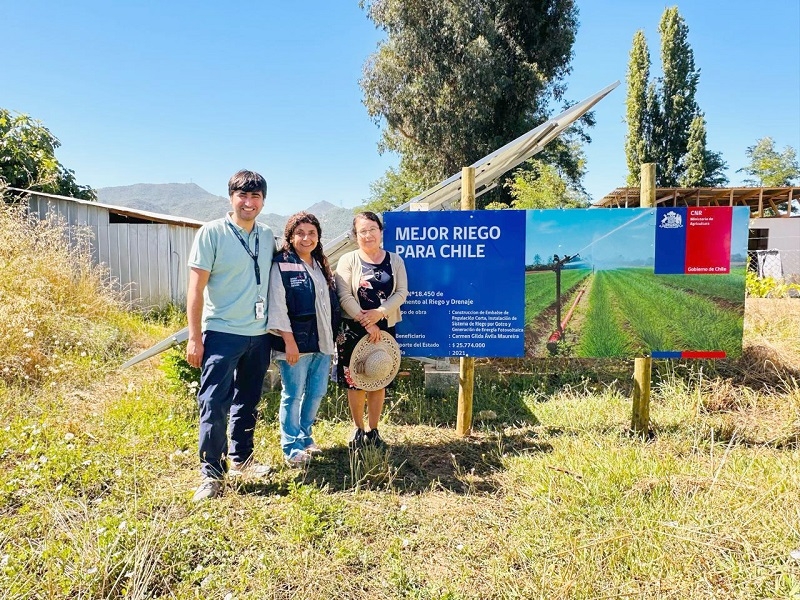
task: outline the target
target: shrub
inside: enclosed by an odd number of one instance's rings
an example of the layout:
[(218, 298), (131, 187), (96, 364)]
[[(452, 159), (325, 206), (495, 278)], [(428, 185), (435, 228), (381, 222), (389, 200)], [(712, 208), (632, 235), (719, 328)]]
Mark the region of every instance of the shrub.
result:
[(800, 293), (800, 284), (789, 283), (770, 277), (759, 277), (755, 272), (748, 270), (746, 274), (746, 294), (748, 297), (761, 298), (785, 298), (793, 295), (792, 292)]

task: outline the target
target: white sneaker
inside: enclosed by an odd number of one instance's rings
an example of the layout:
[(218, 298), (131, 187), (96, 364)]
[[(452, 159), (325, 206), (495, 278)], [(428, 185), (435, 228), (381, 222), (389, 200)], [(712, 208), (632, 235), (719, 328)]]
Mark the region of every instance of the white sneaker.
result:
[(228, 473), (229, 477), (233, 478), (237, 477), (262, 478), (269, 474), (272, 470), (271, 465), (257, 462), (252, 458), (242, 463), (238, 463), (232, 460)]
[(219, 497), (223, 494), (224, 484), (223, 480), (208, 477), (204, 477), (193, 496), (192, 501), (196, 503)]
[(307, 463), (311, 460), (311, 456), (307, 452), (299, 451), (286, 458), (285, 461), (286, 465), (292, 468), (299, 468), (307, 465)]

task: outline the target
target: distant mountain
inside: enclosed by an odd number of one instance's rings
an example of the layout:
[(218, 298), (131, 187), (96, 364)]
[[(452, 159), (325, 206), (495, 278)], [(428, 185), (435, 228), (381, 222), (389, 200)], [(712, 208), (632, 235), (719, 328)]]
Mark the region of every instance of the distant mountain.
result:
[(169, 183), (171, 184), (137, 184), (125, 186), (101, 188), (97, 190), (98, 201), (102, 203), (182, 217), (191, 218), (202, 221), (209, 221), (224, 216), (231, 205), (226, 197), (213, 195), (195, 184)]
[[(98, 202), (139, 210), (195, 219), (201, 221), (209, 221), (224, 216), (230, 209), (229, 198), (213, 195), (194, 183), (171, 183), (169, 184), (137, 184), (126, 186), (99, 188), (97, 192)], [(317, 216), (323, 231), (323, 243), (336, 237), (352, 227), (353, 210), (338, 207), (328, 201), (320, 201), (304, 210)], [(288, 216), (274, 213), (261, 213), (257, 219), (269, 226), (278, 238), (282, 235)]]
[(329, 202), (325, 201), (320, 201), (309, 207), (305, 209), (305, 211), (313, 214), (319, 218), (324, 215), (332, 211), (338, 210), (340, 208)]

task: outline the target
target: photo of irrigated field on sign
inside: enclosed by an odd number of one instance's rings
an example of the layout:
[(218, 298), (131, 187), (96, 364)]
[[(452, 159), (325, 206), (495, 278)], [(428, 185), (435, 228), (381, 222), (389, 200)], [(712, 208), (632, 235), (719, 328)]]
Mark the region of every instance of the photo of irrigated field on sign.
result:
[(731, 256), (730, 274), (654, 275), (655, 211), (646, 209), (616, 209), (608, 211), (530, 211), (526, 233), (525, 300), (525, 343), (527, 356), (620, 357), (642, 356), (651, 352), (724, 352), (727, 357), (740, 354), (743, 329), (746, 254), (747, 215), (735, 210)]

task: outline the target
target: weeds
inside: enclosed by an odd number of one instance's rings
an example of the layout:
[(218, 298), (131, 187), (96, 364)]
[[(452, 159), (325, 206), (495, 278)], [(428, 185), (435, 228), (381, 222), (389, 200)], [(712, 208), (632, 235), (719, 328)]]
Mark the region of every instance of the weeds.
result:
[(787, 298), (793, 295), (796, 297), (800, 292), (800, 284), (794, 283), (790, 283), (770, 277), (759, 277), (757, 273), (748, 269), (746, 272), (746, 295), (751, 298)]
[(353, 483), (353, 490), (358, 491), (365, 489), (391, 489), (393, 483), (402, 464), (396, 466), (392, 458), (392, 452), (390, 448), (378, 448), (370, 445), (367, 445), (355, 452), (349, 452), (350, 479)]
[(27, 218), (22, 207), (0, 205), (0, 339), (0, 381), (9, 384), (39, 385), (52, 380), (68, 380), (105, 368), (127, 349), (129, 338), (120, 325), (131, 321), (118, 297), (112, 290), (103, 271), (92, 265), (87, 231), (78, 231), (68, 238), (59, 222), (44, 222)]

